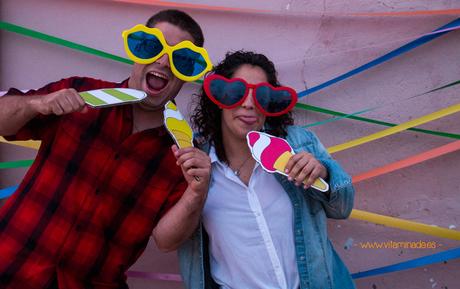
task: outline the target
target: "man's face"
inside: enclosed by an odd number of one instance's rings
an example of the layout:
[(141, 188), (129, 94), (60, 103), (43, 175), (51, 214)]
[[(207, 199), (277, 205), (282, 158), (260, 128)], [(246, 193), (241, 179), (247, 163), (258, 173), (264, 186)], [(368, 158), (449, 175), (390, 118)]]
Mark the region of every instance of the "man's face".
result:
[[(176, 97), (184, 82), (176, 77), (171, 70), (168, 55), (166, 53), (153, 63), (145, 65), (135, 63), (129, 80), (129, 87), (135, 89), (145, 91), (148, 95), (146, 99), (140, 103), (141, 107), (147, 110), (163, 110), (166, 102)], [(160, 22), (155, 25), (155, 27), (161, 30), (167, 43), (171, 46), (173, 46), (183, 41), (188, 40), (193, 42), (193, 38), (189, 33), (174, 25), (167, 22)]]

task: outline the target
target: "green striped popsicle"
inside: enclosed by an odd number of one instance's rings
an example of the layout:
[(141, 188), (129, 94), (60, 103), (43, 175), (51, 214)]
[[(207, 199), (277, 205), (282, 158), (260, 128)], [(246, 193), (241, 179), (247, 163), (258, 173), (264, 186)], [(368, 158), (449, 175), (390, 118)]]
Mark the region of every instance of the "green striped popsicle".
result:
[(138, 90), (126, 88), (111, 88), (109, 89), (100, 89), (81, 92), (79, 94), (84, 100), (86, 103), (92, 107), (104, 107), (131, 103), (138, 102), (142, 101), (147, 95), (145, 92)]

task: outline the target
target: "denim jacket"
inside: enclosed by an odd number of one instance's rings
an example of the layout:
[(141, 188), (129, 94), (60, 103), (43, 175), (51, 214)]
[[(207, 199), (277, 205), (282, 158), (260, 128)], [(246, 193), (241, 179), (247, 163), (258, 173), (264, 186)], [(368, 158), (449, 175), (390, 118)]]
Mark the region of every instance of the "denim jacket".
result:
[[(353, 207), (354, 191), (350, 177), (337, 162), (332, 159), (324, 147), (313, 133), (297, 126), (289, 126), (287, 140), (295, 152), (306, 151), (314, 155), (328, 170), (328, 182), (330, 186), (330, 195), (326, 196), (323, 192), (312, 189), (305, 189), (301, 186), (297, 187), (284, 176), (279, 174), (274, 174), (288, 195), (292, 203), (294, 220), (293, 225), (294, 239), (297, 263), (300, 281), (300, 289), (343, 289), (356, 288), (347, 269), (335, 251), (327, 235), (327, 218), (344, 219), (348, 217)], [(219, 288), (212, 279), (210, 274), (207, 235), (201, 223), (195, 233), (178, 250), (180, 269), (186, 289), (198, 289)], [(209, 151), (208, 143), (203, 149)]]

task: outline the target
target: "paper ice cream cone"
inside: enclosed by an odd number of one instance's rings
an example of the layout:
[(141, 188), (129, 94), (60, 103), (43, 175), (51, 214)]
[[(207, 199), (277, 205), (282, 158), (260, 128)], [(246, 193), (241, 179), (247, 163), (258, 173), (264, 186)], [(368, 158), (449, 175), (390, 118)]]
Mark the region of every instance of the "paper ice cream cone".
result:
[(293, 154), (291, 152), (287, 151), (283, 153), (276, 159), (276, 160), (273, 166), (277, 171), (285, 172), (284, 171), (284, 170), (288, 161)]
[[(285, 175), (285, 168), (289, 160), (294, 153), (291, 146), (283, 139), (261, 132), (252, 131), (247, 134), (247, 141), (254, 159), (267, 171), (272, 173), (275, 172)], [(329, 190), (329, 185), (321, 178), (317, 178), (313, 184), (312, 187), (320, 191), (325, 192)], [(302, 182), (306, 183), (307, 179)]]
[(86, 104), (96, 108), (101, 107), (105, 107), (126, 104), (138, 102), (142, 101), (147, 95), (145, 92), (138, 90), (126, 88), (110, 88), (106, 89), (99, 89), (82, 92), (78, 93), (82, 97)]
[(173, 103), (169, 101), (165, 106), (164, 115), (164, 120), (165, 126), (179, 148), (193, 147), (193, 132), (191, 128), (180, 112), (177, 108)]

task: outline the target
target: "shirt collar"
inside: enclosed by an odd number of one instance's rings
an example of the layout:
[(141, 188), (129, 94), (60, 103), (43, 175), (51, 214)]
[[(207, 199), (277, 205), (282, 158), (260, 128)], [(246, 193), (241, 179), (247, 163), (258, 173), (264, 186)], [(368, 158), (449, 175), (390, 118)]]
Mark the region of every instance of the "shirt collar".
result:
[(211, 146), (209, 152), (209, 156), (211, 160), (211, 163), (217, 162), (220, 163), (220, 162), (217, 156), (216, 151), (214, 146)]
[[(211, 164), (214, 163), (220, 164), (220, 165), (224, 166), (224, 164), (219, 160), (217, 155), (216, 152), (215, 147), (211, 145), (210, 147), (209, 154), (208, 154), (211, 160)], [(261, 165), (257, 162), (256, 161), (255, 168), (257, 168)]]

